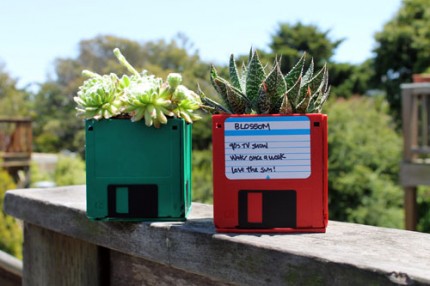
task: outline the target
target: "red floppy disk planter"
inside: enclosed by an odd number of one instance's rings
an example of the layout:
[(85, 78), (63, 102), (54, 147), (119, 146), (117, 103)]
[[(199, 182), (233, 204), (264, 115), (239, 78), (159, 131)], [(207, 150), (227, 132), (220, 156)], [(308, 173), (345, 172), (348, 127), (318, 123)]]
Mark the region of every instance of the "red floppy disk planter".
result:
[(202, 97), (204, 103), (213, 107), (214, 111), (220, 114), (213, 114), (213, 176), (214, 198), (214, 222), (217, 230), (223, 232), (325, 232), (328, 220), (327, 153), (327, 116), (319, 112), (328, 95), (328, 73), (325, 66), (314, 75), (313, 60), (304, 73), (305, 55), (285, 77), (280, 70), (280, 63), (276, 59), (273, 69), (266, 75), (256, 52), (251, 52), (249, 62), (239, 76), (233, 56), (230, 59), (230, 77), (231, 83), (218, 76), (213, 67), (211, 71), (211, 82), (224, 101), (224, 106), (206, 97)]

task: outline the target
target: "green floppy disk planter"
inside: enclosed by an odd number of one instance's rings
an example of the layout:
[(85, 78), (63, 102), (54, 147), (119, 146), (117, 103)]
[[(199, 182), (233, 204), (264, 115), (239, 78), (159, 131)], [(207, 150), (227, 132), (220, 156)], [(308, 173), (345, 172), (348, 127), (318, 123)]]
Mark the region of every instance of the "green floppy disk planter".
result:
[(157, 128), (145, 126), (144, 121), (132, 122), (128, 119), (86, 120), (87, 215), (91, 220), (102, 220), (142, 221), (149, 220), (168, 221), (185, 220), (190, 210), (191, 204), (191, 124), (187, 124), (183, 119), (175, 119), (171, 118), (166, 125)]

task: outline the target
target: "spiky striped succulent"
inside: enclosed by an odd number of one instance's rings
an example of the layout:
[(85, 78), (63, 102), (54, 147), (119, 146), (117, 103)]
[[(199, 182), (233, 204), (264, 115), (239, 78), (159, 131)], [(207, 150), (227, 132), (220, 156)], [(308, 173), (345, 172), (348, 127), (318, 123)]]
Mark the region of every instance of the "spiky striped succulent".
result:
[(230, 82), (218, 75), (214, 66), (211, 67), (210, 75), (211, 83), (224, 102), (224, 104), (220, 104), (209, 98), (202, 95), (202, 100), (204, 104), (211, 107), (214, 112), (242, 114), (269, 114), (316, 113), (320, 113), (323, 105), (327, 98), (329, 93), (328, 80), (328, 71), (326, 65), (315, 74), (313, 60), (312, 58), (305, 72), (305, 53), (300, 59), (296, 65), (285, 75), (282, 74), (280, 67), (280, 59), (276, 59), (272, 68), (267, 75), (256, 51), (251, 50), (247, 66), (243, 63), (241, 73), (239, 73), (233, 54), (230, 58), (229, 67)]
[(127, 61), (118, 49), (114, 49), (114, 53), (120, 62), (131, 72), (131, 76), (124, 75), (120, 78), (115, 74), (101, 75), (84, 70), (83, 74), (90, 77), (79, 89), (78, 94), (74, 99), (77, 104), (78, 115), (79, 114), (86, 118), (105, 119), (113, 117), (124, 116), (130, 117), (132, 121), (136, 121), (144, 119), (147, 126), (154, 126), (158, 128), (162, 124), (166, 124), (169, 116), (181, 118), (190, 123), (201, 118), (194, 112), (201, 107), (202, 103), (198, 95), (181, 84), (182, 82), (182, 75), (175, 73), (169, 74), (166, 82), (152, 75), (148, 75), (146, 71), (142, 73), (137, 72)]

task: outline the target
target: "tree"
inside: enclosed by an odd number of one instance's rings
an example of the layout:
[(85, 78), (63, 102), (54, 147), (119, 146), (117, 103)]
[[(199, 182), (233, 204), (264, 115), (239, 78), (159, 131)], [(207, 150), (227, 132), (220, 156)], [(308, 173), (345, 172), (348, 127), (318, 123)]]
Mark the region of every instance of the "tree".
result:
[(376, 47), (374, 50), (375, 55), (374, 59), (375, 79), (376, 84), (385, 89), (389, 103), (395, 116), (399, 119), (401, 105), (400, 92), (400, 84), (403, 83), (411, 82), (412, 74), (424, 72), (430, 65), (430, 6), (428, 0), (403, 0), (402, 5), (396, 15), (384, 25), (383, 29), (375, 35)]
[(52, 79), (44, 83), (35, 97), (35, 109), (38, 115), (35, 124), (35, 149), (39, 151), (52, 152), (57, 152), (63, 149), (74, 151), (83, 152), (84, 141), (83, 130), (83, 121), (76, 117), (74, 97), (85, 79), (81, 74), (83, 69), (87, 69), (100, 74), (108, 74), (112, 72), (120, 74), (129, 72), (117, 61), (113, 54), (113, 49), (118, 47), (131, 63), (139, 70), (145, 69), (159, 77), (165, 78), (169, 72), (178, 72), (182, 73), (185, 85), (197, 88), (198, 83), (204, 91), (208, 89), (209, 67), (199, 59), (197, 52), (189, 50), (190, 47), (185, 36), (181, 35), (169, 42), (162, 40), (142, 43), (109, 35), (81, 41), (79, 45), (79, 55), (75, 58), (60, 58), (55, 61), (55, 74)]
[(330, 131), (328, 140), (329, 146), (329, 206), (330, 218), (334, 220), (348, 221), (366, 224), (401, 228), (403, 223), (402, 190), (398, 185), (399, 163), (401, 156), (401, 138), (394, 130), (392, 121), (389, 115), (387, 103), (378, 97), (354, 97), (348, 100), (340, 99), (332, 99), (326, 107), (329, 118)]
[(5, 64), (0, 63), (0, 116), (5, 117), (26, 117), (30, 116), (29, 93), (23, 90), (18, 88), (16, 80), (11, 77), (7, 72), (5, 68)]
[(312, 57), (315, 61), (316, 68), (320, 68), (326, 63), (328, 64), (330, 85), (332, 86), (331, 94), (340, 97), (349, 97), (354, 94), (364, 94), (367, 88), (367, 84), (371, 74), (368, 62), (358, 66), (347, 63), (336, 63), (332, 61), (332, 56), (334, 55), (337, 48), (343, 41), (343, 39), (333, 40), (330, 37), (330, 30), (322, 31), (315, 25), (306, 25), (299, 22), (293, 25), (285, 23), (280, 25), (272, 36), (271, 42), (269, 45), (271, 49), (271, 54), (264, 56), (272, 59), (276, 56), (282, 56), (281, 69), (284, 74), (291, 69), (305, 51), (308, 56), (308, 60)]
[(282, 62), (281, 69), (284, 74), (294, 65), (304, 52), (305, 52), (319, 62), (314, 63), (320, 67), (326, 62), (329, 62), (334, 53), (336, 48), (342, 43), (343, 39), (333, 41), (329, 39), (330, 30), (322, 31), (315, 25), (305, 25), (300, 22), (293, 25), (287, 23), (281, 24), (272, 36), (272, 40), (269, 46), (274, 55), (282, 56)]
[(75, 135), (82, 127), (80, 120), (76, 118), (72, 96), (68, 97), (63, 87), (55, 82), (52, 81), (42, 84), (40, 89), (34, 98), (34, 103), (36, 114), (33, 126), (35, 151), (42, 152), (57, 152), (63, 149), (73, 150), (76, 151), (76, 148), (73, 144)]
[(371, 66), (371, 61), (368, 60), (358, 65), (346, 63), (331, 63), (328, 65), (330, 82), (331, 88), (331, 96), (336, 97), (341, 97), (348, 98), (354, 95), (363, 95), (368, 91), (369, 87), (369, 82), (372, 80), (373, 70)]

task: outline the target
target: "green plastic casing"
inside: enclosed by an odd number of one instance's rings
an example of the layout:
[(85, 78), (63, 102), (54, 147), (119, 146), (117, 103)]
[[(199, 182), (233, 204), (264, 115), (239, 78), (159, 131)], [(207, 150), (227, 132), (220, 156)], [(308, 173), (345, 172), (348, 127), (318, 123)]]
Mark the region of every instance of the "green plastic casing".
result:
[(86, 181), (87, 215), (92, 220), (144, 221), (150, 220), (157, 221), (182, 221), (186, 219), (191, 207), (191, 173), (192, 125), (187, 123), (182, 119), (170, 118), (167, 124), (158, 128), (145, 126), (144, 121), (132, 122), (128, 119), (86, 120)]

